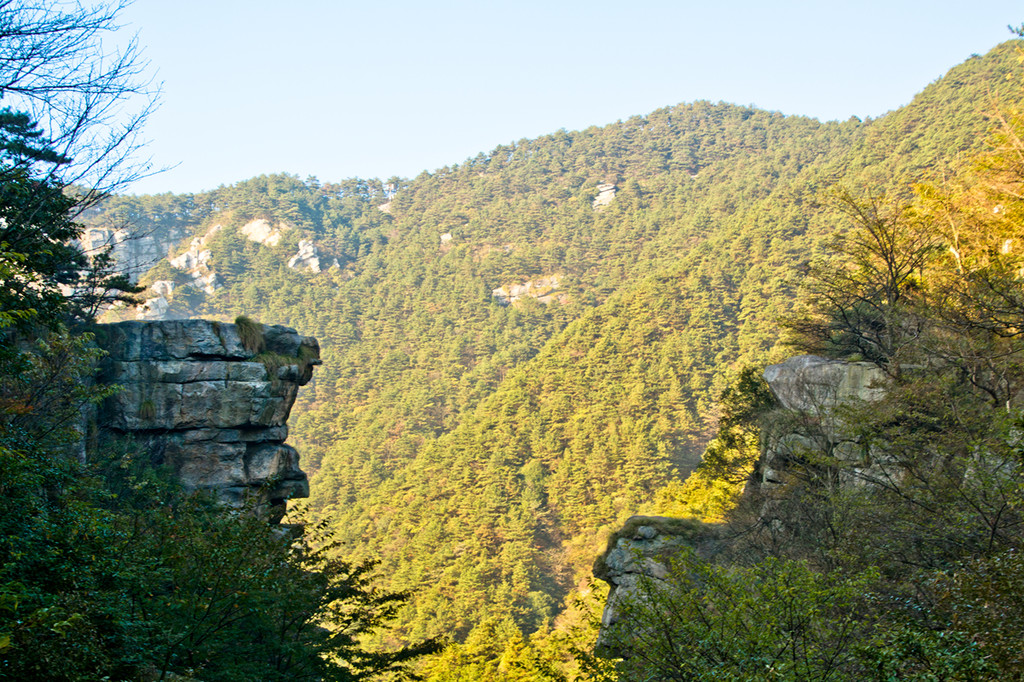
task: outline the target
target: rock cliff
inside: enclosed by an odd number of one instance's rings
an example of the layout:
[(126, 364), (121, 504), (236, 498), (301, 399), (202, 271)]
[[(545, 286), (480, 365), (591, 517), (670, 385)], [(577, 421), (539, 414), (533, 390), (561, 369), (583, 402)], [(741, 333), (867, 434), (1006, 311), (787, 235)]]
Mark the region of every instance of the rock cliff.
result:
[(879, 466), (884, 459), (880, 453), (865, 453), (860, 444), (849, 436), (842, 422), (842, 406), (855, 402), (872, 402), (883, 397), (886, 375), (872, 363), (837, 361), (811, 355), (801, 355), (765, 369), (764, 378), (781, 407), (779, 418), (773, 420), (777, 426), (762, 433), (761, 455), (749, 487), (760, 492), (767, 492), (788, 482), (788, 470), (792, 463), (806, 458), (809, 453), (818, 453), (833, 457), (846, 465), (836, 474), (847, 480), (863, 478)]
[(872, 363), (838, 361), (812, 355), (801, 355), (789, 358), (785, 362), (767, 367), (764, 373), (765, 380), (784, 409), (820, 413), (826, 412), (852, 400), (875, 401), (884, 395), (885, 374)]
[[(176, 228), (164, 231), (146, 231), (128, 227), (105, 227), (97, 225), (87, 225), (79, 241), (82, 248), (87, 254), (92, 255), (111, 247), (117, 272), (127, 275), (132, 282), (136, 282), (140, 276), (168, 255), (177, 243), (186, 237), (186, 229)], [(90, 223), (88, 211), (83, 222)]]
[[(841, 407), (853, 401), (875, 401), (884, 395), (885, 373), (869, 363), (847, 363), (814, 356), (798, 356), (767, 368), (763, 376), (780, 404), (776, 431), (762, 433), (761, 453), (745, 494), (764, 501), (758, 516), (765, 523), (785, 523), (785, 519), (778, 519), (771, 498), (785, 493), (789, 467), (809, 452), (827, 453), (843, 463), (838, 480), (859, 481), (867, 480), (872, 471), (884, 466), (885, 458), (879, 453), (865, 453), (857, 442), (847, 437), (841, 421)], [(672, 556), (685, 547), (706, 559), (725, 547), (719, 526), (688, 519), (636, 516), (629, 519), (623, 528), (611, 537), (606, 552), (595, 562), (594, 575), (611, 586), (596, 647), (597, 653), (628, 658), (630, 643), (630, 624), (621, 622), (621, 602), (627, 599), (642, 599), (666, 577)], [(641, 590), (641, 581), (647, 581), (647, 591)]]
[(593, 571), (594, 576), (609, 583), (611, 589), (602, 614), (601, 627), (595, 647), (598, 653), (614, 656), (628, 656), (621, 634), (613, 627), (621, 622), (620, 604), (627, 599), (643, 599), (645, 592), (641, 583), (644, 579), (661, 581), (668, 575), (670, 558), (684, 547), (690, 547), (703, 556), (713, 552), (718, 540), (718, 527), (713, 524), (705, 524), (695, 520), (655, 516), (633, 516), (627, 520), (623, 528), (610, 537), (606, 552), (596, 560)]
[(124, 387), (100, 407), (97, 422), (100, 435), (129, 437), (148, 451), (153, 465), (169, 467), (188, 490), (209, 490), (222, 502), (236, 507), (253, 498), (275, 522), (281, 518), (287, 499), (308, 496), (307, 476), (299, 468), (297, 451), (285, 443), (288, 417), (299, 387), (311, 379), (313, 366), (320, 363), (318, 342), (289, 328), (248, 322), (240, 325), (201, 320), (132, 321), (100, 326), (96, 341), (108, 354), (101, 367), (98, 381)]

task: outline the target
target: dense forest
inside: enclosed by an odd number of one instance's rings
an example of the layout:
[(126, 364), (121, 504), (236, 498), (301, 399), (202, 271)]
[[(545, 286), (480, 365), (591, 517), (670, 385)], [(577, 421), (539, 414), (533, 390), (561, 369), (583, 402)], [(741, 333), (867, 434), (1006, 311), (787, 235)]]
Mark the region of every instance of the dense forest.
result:
[[(905, 203), (921, 183), (944, 183), (983, 151), (998, 114), (1020, 104), (1018, 47), (1011, 42), (953, 68), (904, 107), (876, 119), (827, 122), (720, 103), (681, 104), (610, 125), (514, 142), (412, 179), (321, 181), (284, 175), (263, 176), (198, 195), (114, 196), (86, 216), (86, 225), (126, 224), (143, 233), (182, 228), (202, 242), (217, 289), (207, 293), (191, 273), (164, 260), (140, 281), (175, 281), (170, 314), (233, 319), (237, 314), (292, 326), (319, 339), (326, 361), (296, 407), (291, 436), (313, 481), (307, 512), (331, 528), (352, 560), (378, 559), (381, 585), (411, 595), (393, 630), (378, 643), (446, 636), (450, 648), (422, 665), (427, 679), (552, 679), (579, 674), (567, 651), (589, 637), (587, 621), (602, 595), (590, 582), (590, 566), (610, 533), (633, 513), (657, 511), (719, 517), (735, 488), (703, 472), (684, 485), (719, 426), (721, 395), (744, 371), (795, 352), (781, 343), (780, 322), (792, 318), (809, 268), (835, 248), (830, 239), (854, 226), (842, 197)], [(318, 248), (320, 271), (288, 266), (304, 239)], [(281, 233), (275, 243), (254, 241), (242, 228), (263, 219)], [(534, 292), (510, 303), (505, 292), (528, 283)], [(616, 188), (610, 203), (594, 202), (607, 184)]]
[(294, 539), (273, 530), (257, 508), (246, 505), (230, 513), (207, 495), (187, 490), (168, 468), (155, 466), (150, 453), (129, 439), (104, 437), (98, 430), (96, 405), (120, 390), (97, 379), (96, 311), (131, 299), (139, 289), (115, 269), (109, 253), (86, 254), (78, 243), (84, 228), (75, 218), (133, 172), (121, 163), (132, 150), (133, 131), (145, 117), (146, 109), (113, 128), (110, 111), (127, 94), (145, 94), (134, 46), (112, 60), (101, 41), (118, 27), (119, 5), (0, 3), (0, 231), (0, 680), (356, 680), (403, 669), (410, 659), (439, 648), (434, 640), (370, 651), (361, 639), (382, 625), (404, 601), (404, 595), (381, 589), (372, 578), (373, 562), (345, 559), (324, 525), (309, 524), (305, 535)]
[[(33, 117), (7, 100), (0, 116), (0, 478), (5, 508), (0, 553), (0, 679), (396, 679), (412, 670), (426, 680), (841, 679), (1019, 679), (1019, 578), (1020, 267), (1021, 45), (1014, 40), (956, 66), (905, 106), (875, 119), (826, 122), (724, 103), (683, 103), (609, 125), (515, 141), (414, 178), (322, 180), (270, 174), (192, 195), (126, 196), (60, 171), (93, 148), (46, 137)], [(323, 363), (296, 403), (290, 435), (311, 478), (311, 496), (289, 512), (309, 530), (291, 545), (274, 538), (253, 515), (230, 515), (179, 488), (129, 443), (89, 443), (86, 457), (66, 455), (83, 438), (70, 424), (105, 392), (81, 387), (99, 355), (89, 342), (95, 313), (107, 321), (144, 314), (286, 324), (320, 340)], [(828, 452), (795, 459), (793, 493), (779, 504), (794, 531), (758, 534), (762, 508), (741, 496), (766, 434), (790, 427), (757, 377), (766, 364), (803, 350), (876, 365), (893, 382), (885, 402), (850, 408), (851, 441), (873, 445), (916, 477), (909, 489), (881, 479), (877, 494), (832, 485), (843, 466)], [(688, 554), (672, 567), (671, 587), (633, 606), (647, 654), (623, 660), (593, 658), (596, 623), (608, 589), (590, 575), (611, 534), (638, 513), (684, 516), (719, 524), (746, 538), (714, 563)], [(116, 27), (116, 13), (70, 14), (56, 22), (17, 3), (0, 8), (0, 35), (80, 35), (79, 46)], [(134, 262), (126, 278), (107, 256), (81, 253), (73, 240), (93, 234), (125, 234), (138, 243), (171, 244), (168, 257)], [(95, 97), (94, 84), (72, 79), (74, 59), (41, 50), (61, 86), (43, 103), (72, 112), (61, 97)], [(9, 71), (0, 63), (0, 94), (25, 86), (44, 66)], [(138, 312), (131, 297), (165, 304)]]

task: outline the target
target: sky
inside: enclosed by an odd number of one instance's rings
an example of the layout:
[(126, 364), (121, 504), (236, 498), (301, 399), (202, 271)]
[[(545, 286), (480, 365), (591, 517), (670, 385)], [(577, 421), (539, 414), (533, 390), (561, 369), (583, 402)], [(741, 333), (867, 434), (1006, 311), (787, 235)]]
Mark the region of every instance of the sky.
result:
[(610, 123), (667, 106), (699, 100), (722, 101), (827, 120), (876, 117), (901, 106), (953, 66), (1012, 37), (1006, 26), (1024, 24), (1024, 3), (999, 0), (924, 1), (654, 0), (640, 1), (516, 0), (355, 2), (350, 0), (136, 0), (123, 14), (119, 40), (135, 33), (162, 91), (161, 106), (146, 126), (143, 155), (165, 171), (132, 184), (128, 193), (199, 192), (264, 174), (284, 172), (328, 182), (354, 177), (410, 177), (458, 162), (516, 140)]

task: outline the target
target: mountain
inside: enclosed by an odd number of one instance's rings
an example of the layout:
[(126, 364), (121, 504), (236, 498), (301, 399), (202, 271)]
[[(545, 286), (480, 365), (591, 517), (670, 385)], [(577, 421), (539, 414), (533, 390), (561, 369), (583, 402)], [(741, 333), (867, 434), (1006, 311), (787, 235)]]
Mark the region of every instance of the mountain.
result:
[(542, 643), (572, 590), (581, 591), (608, 532), (633, 513), (652, 510), (659, 490), (691, 472), (717, 425), (717, 398), (743, 368), (781, 358), (779, 321), (791, 311), (804, 268), (847, 223), (827, 197), (837, 184), (860, 194), (909, 196), (912, 183), (943, 176), (963, 164), (985, 139), (988, 112), (1020, 103), (1015, 42), (953, 68), (904, 107), (876, 119), (829, 122), (721, 103), (686, 103), (608, 125), (518, 141), (412, 179), (320, 181), (284, 175), (262, 176), (203, 194), (115, 197), (85, 218), (90, 228), (125, 221), (142, 234), (184, 229), (190, 236), (140, 281), (170, 296), (165, 314), (233, 319), (237, 314), (290, 326), (321, 341), (324, 365), (296, 403), (291, 436), (311, 477), (310, 511), (328, 521), (353, 560), (379, 556), (384, 586), (413, 594), (393, 637), (451, 636), (467, 652), (484, 652), (470, 662), (453, 654), (429, 669), (435, 680), (462, 668), (498, 680), (497, 662), (508, 643), (530, 636)]

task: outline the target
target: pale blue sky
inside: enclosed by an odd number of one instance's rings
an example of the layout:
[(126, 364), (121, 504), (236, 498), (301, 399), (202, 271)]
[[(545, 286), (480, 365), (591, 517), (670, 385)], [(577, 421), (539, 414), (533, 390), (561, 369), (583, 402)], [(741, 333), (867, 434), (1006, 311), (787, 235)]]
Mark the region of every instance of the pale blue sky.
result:
[(608, 123), (665, 106), (702, 99), (746, 104), (828, 120), (879, 115), (908, 102), (916, 92), (964, 59), (1010, 38), (1006, 25), (1024, 23), (1024, 3), (998, 0), (908, 2), (902, 0), (847, 2), (649, 0), (635, 3), (575, 0), (464, 2), (281, 0), (137, 0), (122, 18), (136, 32), (163, 85), (163, 104), (146, 129), (154, 164), (177, 168), (138, 183), (130, 190), (141, 193), (202, 191), (264, 173), (287, 172), (331, 182), (349, 177), (415, 176), (518, 139)]

